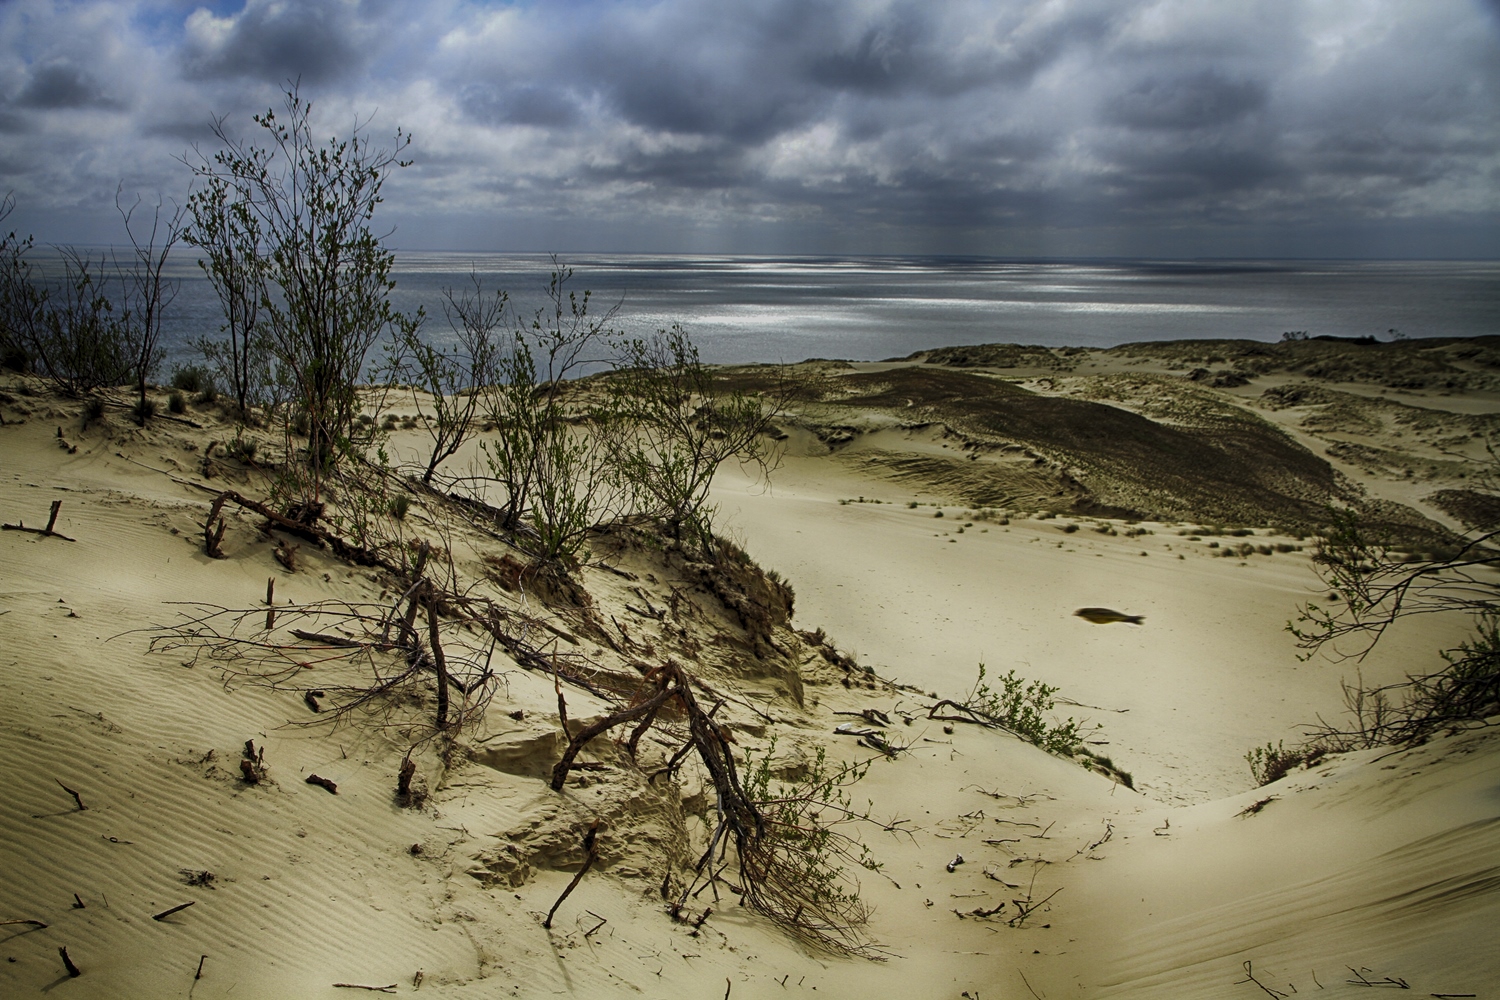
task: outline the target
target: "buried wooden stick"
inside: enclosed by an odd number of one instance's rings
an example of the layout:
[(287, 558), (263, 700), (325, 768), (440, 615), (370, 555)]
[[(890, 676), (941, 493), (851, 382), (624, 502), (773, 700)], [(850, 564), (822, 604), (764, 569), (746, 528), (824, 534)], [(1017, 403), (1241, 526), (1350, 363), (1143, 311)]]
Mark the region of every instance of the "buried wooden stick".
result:
[(195, 981), (202, 979), (203, 966), (207, 957), (206, 955), (201, 955), (194, 978)]
[(50, 515), (45, 528), (26, 527), (23, 522), (14, 525), (7, 523), (0, 525), (4, 530), (22, 531), (37, 534), (44, 537), (54, 537), (76, 543), (75, 539), (55, 531), (54, 527), (62, 500), (56, 500), (51, 503)]
[(15, 925), (30, 925), (39, 929), (46, 929), (49, 925), (39, 920), (29, 919), (9, 919), (7, 920), (0, 920), (0, 926)]
[(60, 946), (58, 950), (63, 963), (69, 976), (75, 978), (82, 974), (80, 969), (71, 959), (65, 946)]
[(79, 792), (62, 783), (59, 779), (55, 779), (60, 786), (72, 797), (77, 805), (79, 811), (85, 811), (87, 808), (82, 801), (81, 796)]
[(582, 839), (586, 856), (582, 866), (555, 902), (543, 923), (543, 927), (550, 930), (553, 918), (558, 909), (580, 882), (597, 858), (597, 835), (601, 821), (596, 818)]
[(196, 901), (190, 901), (167, 909), (151, 916), (154, 921), (162, 921), (167, 917), (195, 905)]

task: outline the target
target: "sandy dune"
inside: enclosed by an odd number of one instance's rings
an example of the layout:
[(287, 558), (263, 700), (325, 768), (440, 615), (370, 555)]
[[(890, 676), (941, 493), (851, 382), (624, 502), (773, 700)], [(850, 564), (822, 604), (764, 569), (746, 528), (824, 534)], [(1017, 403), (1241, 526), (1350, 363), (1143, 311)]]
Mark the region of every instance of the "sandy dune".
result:
[[(811, 950), (726, 896), (697, 930), (664, 915), (654, 857), (703, 841), (708, 803), (689, 777), (672, 798), (644, 789), (609, 750), (598, 758), (617, 778), (576, 780), (555, 794), (540, 779), (560, 744), (551, 680), (509, 665), (496, 704), (449, 769), (424, 758), (425, 806), (405, 809), (391, 797), (401, 743), (374, 727), (303, 728), (312, 717), (295, 693), (226, 680), (219, 663), (148, 650), (151, 625), (173, 621), (185, 601), (254, 608), (274, 576), (279, 600), (378, 600), (389, 581), (308, 548), (297, 573), (286, 573), (250, 516), (233, 518), (223, 561), (203, 555), (202, 446), (227, 428), (201, 413), (202, 430), (164, 423), (144, 435), (120, 416), (81, 430), (77, 404), (9, 386), (0, 405), (0, 520), (37, 525), (60, 498), (58, 529), (76, 542), (9, 531), (0, 539), (0, 920), (44, 921), (0, 927), (0, 994), (106, 997), (353, 997), (339, 982), (436, 996), (741, 997), (1247, 997), (1264, 994), (1247, 976), (1285, 994), (1366, 995), (1352, 974), (1405, 980), (1420, 995), (1500, 991), (1493, 930), (1500, 918), (1500, 745), (1490, 729), (1451, 735), (1407, 751), (1360, 751), (1254, 789), (1242, 754), (1341, 709), (1338, 681), (1352, 665), (1298, 660), (1284, 624), (1319, 588), (1306, 549), (1222, 559), (1210, 543), (1300, 544), (1262, 526), (1253, 537), (1186, 536), (1186, 522), (1013, 512), (1007, 524), (974, 516), (967, 498), (878, 472), (869, 451), (944, 450), (928, 433), (893, 427), (831, 449), (807, 426), (790, 428), (789, 451), (769, 490), (726, 468), (716, 491), (727, 531), (796, 586), (795, 628), (816, 630), (895, 686), (836, 669), (786, 627), (776, 640), (801, 658), (796, 680), (733, 648), (703, 643), (706, 676), (737, 698), (723, 716), (747, 752), (773, 737), (788, 760), (823, 746), (838, 760), (873, 756), (833, 728), (866, 707), (894, 713), (891, 732), (911, 750), (873, 765), (854, 797), (897, 831), (864, 830), (884, 872), (859, 872), (880, 962)], [(972, 685), (978, 662), (1058, 685), (1069, 713), (1102, 724), (1090, 740), (1135, 780), (1135, 791), (998, 732), (925, 719), (926, 692), (957, 697)], [(637, 583), (595, 567), (582, 574), (599, 610), (666, 650), (668, 625), (625, 610), (685, 583), (647, 550), (610, 552)], [(1461, 622), (1426, 620), (1391, 636), (1362, 667), (1368, 681), (1428, 667), (1463, 635)], [(611, 862), (584, 878), (549, 933), (539, 923), (578, 865), (577, 824), (609, 815)], [(246, 739), (264, 747), (271, 782), (245, 785), (236, 765)], [(1094, 604), (1145, 616), (1144, 626), (1086, 624), (1071, 611)], [(694, 628), (738, 636), (721, 605), (699, 595)], [(1305, 409), (1281, 422), (1323, 447)], [(1007, 922), (1026, 900), (1050, 899), (1016, 927)], [(1397, 484), (1345, 461), (1340, 475)], [(311, 772), (337, 781), (336, 796), (304, 781)], [(568, 696), (579, 718), (599, 709), (580, 693)], [(65, 945), (83, 975), (68, 978), (57, 950)], [(1437, 473), (1417, 494), (1458, 485)], [(417, 510), (413, 531), (436, 530)]]

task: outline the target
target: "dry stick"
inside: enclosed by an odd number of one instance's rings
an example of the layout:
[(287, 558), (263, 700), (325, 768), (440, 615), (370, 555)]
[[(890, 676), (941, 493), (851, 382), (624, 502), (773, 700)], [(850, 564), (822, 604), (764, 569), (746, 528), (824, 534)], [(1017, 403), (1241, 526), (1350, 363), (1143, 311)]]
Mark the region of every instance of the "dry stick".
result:
[(76, 909), (84, 909), (86, 907), (79, 895), (75, 892), (74, 897), (75, 902), (71, 908)]
[(75, 978), (81, 975), (81, 971), (70, 958), (65, 946), (60, 946), (58, 950), (61, 958), (69, 976)]
[(275, 578), (269, 576), (267, 586), (266, 603), (268, 607), (266, 614), (266, 620), (265, 629), (268, 633), (273, 630), (276, 614), (276, 610), (274, 602), (274, 594)]
[(437, 728), (441, 731), (447, 729), (449, 705), (448, 678), (445, 658), (439, 637), (436, 589), (429, 584), (426, 600), (429, 630), (429, 641), (437, 676)]
[(169, 916), (185, 909), (195, 904), (196, 901), (190, 901), (170, 908), (152, 916), (152, 920), (160, 921)]
[(398, 776), (398, 795), (405, 799), (409, 799), (411, 792), (411, 782), (417, 767), (408, 755), (403, 761)]
[(597, 858), (597, 835), (600, 825), (600, 820), (595, 819), (583, 838), (583, 845), (586, 855), (583, 865), (553, 905), (543, 923), (545, 929), (551, 929), (553, 917), (558, 909), (579, 883)]
[(82, 801), (79, 792), (62, 783), (59, 779), (55, 779), (60, 786), (72, 796), (76, 803), (79, 811), (85, 811), (87, 808)]
[(1236, 985), (1247, 983), (1252, 983), (1260, 988), (1268, 995), (1274, 998), (1283, 998), (1288, 996), (1288, 994), (1283, 993), (1265, 985), (1258, 980), (1254, 975), (1251, 960), (1246, 960), (1243, 964), (1247, 979), (1236, 981)]
[(365, 990), (374, 992), (391, 993), (396, 993), (397, 984), (391, 984), (387, 986), (374, 986), (346, 983), (335, 983), (331, 985), (335, 988), (344, 988)]
[(50, 925), (42, 921), (31, 919), (11, 919), (7, 920), (0, 920), (0, 926), (13, 925), (30, 925), (40, 929), (44, 929)]
[(62, 501), (58, 500), (52, 502), (49, 520), (46, 527), (42, 529), (27, 527), (22, 522), (15, 525), (7, 523), (0, 526), (5, 530), (23, 531), (37, 534), (46, 537), (55, 537), (70, 541), (77, 540), (52, 530)]
[(203, 966), (207, 956), (205, 955), (201, 955), (194, 977), (195, 981), (200, 980), (202, 977)]
[(313, 774), (309, 774), (305, 780), (307, 784), (317, 785), (324, 788), (332, 794), (337, 794), (337, 786), (335, 782), (330, 779)]

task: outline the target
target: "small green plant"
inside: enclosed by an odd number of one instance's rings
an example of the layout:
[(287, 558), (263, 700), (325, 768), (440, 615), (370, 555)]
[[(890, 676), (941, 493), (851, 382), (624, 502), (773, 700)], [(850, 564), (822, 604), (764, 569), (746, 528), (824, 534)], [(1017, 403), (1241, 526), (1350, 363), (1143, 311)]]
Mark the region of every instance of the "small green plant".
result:
[(172, 388), (188, 394), (195, 394), (204, 392), (213, 386), (213, 378), (207, 369), (199, 365), (183, 365), (173, 369), (170, 382)]
[(142, 425), (157, 414), (157, 407), (154, 400), (143, 396), (131, 407), (131, 414), (138, 423)]
[(1311, 744), (1286, 749), (1283, 741), (1279, 741), (1274, 746), (1268, 742), (1264, 747), (1256, 747), (1245, 754), (1245, 759), (1258, 786), (1263, 786), (1278, 780), (1296, 768), (1315, 765), (1324, 758), (1326, 751)]
[(849, 788), (867, 775), (870, 761), (841, 765), (828, 761), (824, 747), (818, 747), (814, 756), (794, 768), (778, 767), (774, 761), (777, 743), (773, 736), (761, 753), (747, 752), (743, 770), (745, 794), (762, 816), (766, 833), (759, 839), (753, 857), (741, 859), (753, 874), (756, 908), (779, 924), (834, 949), (858, 953), (864, 949), (858, 930), (868, 920), (869, 908), (860, 897), (858, 880), (849, 873), (855, 867), (879, 874), (881, 866), (862, 841), (838, 828), (851, 824), (872, 824), (890, 832), (899, 830), (898, 822), (884, 823), (872, 819), (868, 805), (862, 809), (853, 804)]
[(187, 408), (187, 402), (184, 394), (180, 391), (174, 391), (169, 395), (168, 408), (172, 414), (182, 414), (186, 412)]
[(86, 399), (83, 409), (83, 419), (85, 427), (89, 424), (103, 418), (105, 410), (105, 402), (103, 398), (98, 396), (91, 396)]
[(391, 516), (398, 520), (404, 520), (409, 510), (410, 504), (410, 498), (403, 494), (393, 498), (390, 504), (389, 512)]
[(986, 681), (986, 665), (980, 662), (976, 683), (962, 702), (939, 702), (933, 713), (946, 704), (961, 710), (974, 718), (959, 721), (976, 721), (1003, 729), (1050, 753), (1071, 757), (1081, 745), (1081, 724), (1070, 717), (1063, 723), (1054, 724), (1047, 720), (1055, 705), (1054, 696), (1059, 689), (1039, 681), (1028, 681), (1011, 670), (998, 679), (999, 689), (992, 688)]
[(230, 457), (245, 464), (253, 464), (258, 450), (258, 443), (256, 439), (244, 437), (241, 433), (226, 445), (226, 451)]

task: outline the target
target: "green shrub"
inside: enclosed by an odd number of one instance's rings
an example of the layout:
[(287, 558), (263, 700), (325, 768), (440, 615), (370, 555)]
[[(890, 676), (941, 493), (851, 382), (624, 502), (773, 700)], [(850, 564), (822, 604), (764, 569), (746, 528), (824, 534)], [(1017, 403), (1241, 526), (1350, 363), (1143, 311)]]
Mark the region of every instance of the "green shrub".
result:
[(169, 395), (168, 408), (172, 414), (182, 414), (186, 412), (187, 406), (187, 402), (184, 394), (180, 391), (174, 391)]
[(195, 394), (211, 391), (214, 384), (212, 376), (205, 367), (197, 365), (187, 365), (174, 368), (170, 383), (172, 388), (188, 394)]

